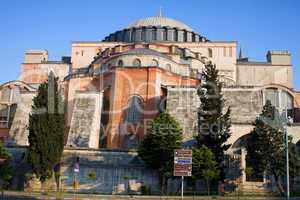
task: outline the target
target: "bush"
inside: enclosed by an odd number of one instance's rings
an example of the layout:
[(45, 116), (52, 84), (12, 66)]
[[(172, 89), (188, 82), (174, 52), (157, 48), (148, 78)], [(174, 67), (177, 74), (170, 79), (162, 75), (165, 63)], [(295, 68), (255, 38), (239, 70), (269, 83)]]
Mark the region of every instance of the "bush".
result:
[(96, 172), (92, 171), (94, 172), (91, 172), (88, 174), (88, 178), (93, 181), (95, 181), (97, 179)]
[(142, 185), (141, 187), (141, 191), (142, 195), (151, 195), (151, 187), (146, 185)]
[(13, 175), (13, 171), (12, 167), (10, 163), (11, 157), (7, 151), (5, 147), (3, 142), (0, 139), (0, 188), (3, 189), (8, 189), (10, 186), (12, 179)]

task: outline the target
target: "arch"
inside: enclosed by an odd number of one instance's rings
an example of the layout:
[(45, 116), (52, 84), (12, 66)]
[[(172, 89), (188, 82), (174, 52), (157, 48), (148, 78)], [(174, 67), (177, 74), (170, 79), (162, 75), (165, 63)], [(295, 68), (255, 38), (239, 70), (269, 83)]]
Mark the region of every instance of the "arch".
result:
[(25, 89), (25, 90), (33, 92), (36, 91), (36, 88), (33, 87), (29, 85), (22, 81), (16, 80), (12, 81), (10, 81), (1, 85), (0, 86), (0, 90), (1, 90), (6, 87), (19, 87)]
[(133, 60), (133, 66), (136, 67), (140, 67), (141, 65), (141, 60), (137, 58)]
[(244, 135), (238, 138), (231, 146), (232, 149), (234, 150), (238, 150), (246, 147), (247, 142), (248, 138), (249, 140), (250, 134), (245, 134), (247, 135)]
[(213, 56), (213, 52), (211, 48), (208, 48), (208, 57), (212, 58)]
[(151, 63), (151, 66), (155, 66), (158, 67), (159, 66), (159, 62), (155, 59), (153, 59)]
[(123, 67), (124, 65), (124, 64), (123, 60), (118, 60), (117, 66), (119, 67)]
[[(295, 107), (298, 107), (297, 102), (294, 101), (295, 98), (293, 92), (288, 88), (284, 86), (275, 84), (271, 84), (273, 85), (269, 85), (262, 87), (262, 89), (264, 96), (264, 103), (266, 100), (270, 100), (272, 104), (279, 108), (285, 108), (286, 106), (290, 109), (293, 109), (294, 105), (295, 102), (297, 106)], [(281, 98), (281, 102), (280, 100)]]
[(235, 85), (235, 82), (233, 78), (226, 76), (221, 76), (223, 75), (219, 76), (219, 80), (222, 82), (223, 82), (226, 87), (233, 86)]
[[(246, 181), (255, 182), (263, 182), (264, 180), (263, 175), (261, 174), (257, 171), (255, 171), (253, 164), (253, 162), (249, 161), (249, 158), (247, 154), (241, 159), (244, 159), (244, 167), (242, 164), (241, 168), (242, 166), (245, 170), (245, 175)], [(250, 136), (250, 134), (245, 134), (238, 138), (231, 146), (232, 152), (235, 154), (241, 154), (242, 150), (245, 149), (246, 149), (248, 140), (249, 140)]]
[(141, 122), (143, 117), (142, 118), (143, 112), (143, 103), (142, 98), (136, 95), (130, 97), (128, 102), (128, 106), (126, 110), (126, 116), (125, 121), (129, 123), (137, 123)]
[(270, 88), (275, 88), (283, 90), (290, 94), (290, 95), (294, 97), (293, 91), (291, 91), (288, 87), (278, 84), (268, 84), (270, 85), (266, 85), (262, 87), (262, 90)]

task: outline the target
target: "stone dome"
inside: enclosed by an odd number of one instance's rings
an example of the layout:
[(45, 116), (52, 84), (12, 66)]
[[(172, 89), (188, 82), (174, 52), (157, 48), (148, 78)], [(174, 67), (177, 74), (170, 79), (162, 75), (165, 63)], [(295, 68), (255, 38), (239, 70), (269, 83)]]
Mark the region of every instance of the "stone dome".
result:
[(141, 19), (127, 26), (128, 29), (133, 28), (146, 27), (150, 26), (157, 27), (161, 26), (162, 27), (168, 27), (177, 28), (182, 30), (186, 30), (191, 32), (194, 31), (190, 27), (183, 23), (174, 19), (160, 16), (155, 16), (157, 17), (150, 17), (143, 19)]
[(194, 32), (190, 27), (183, 23), (173, 19), (160, 16), (155, 17), (150, 17), (139, 20), (129, 25), (125, 28), (121, 30), (115, 32), (106, 37), (103, 41), (110, 42), (124, 42), (128, 43), (145, 42), (149, 43), (154, 42), (204, 42), (209, 41), (204, 37)]

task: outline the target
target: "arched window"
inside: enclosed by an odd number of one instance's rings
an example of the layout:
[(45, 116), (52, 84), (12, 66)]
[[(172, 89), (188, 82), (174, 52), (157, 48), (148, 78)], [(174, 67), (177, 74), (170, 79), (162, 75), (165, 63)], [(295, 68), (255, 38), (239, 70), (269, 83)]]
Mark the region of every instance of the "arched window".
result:
[(213, 53), (211, 48), (209, 48), (208, 51), (208, 57), (212, 58), (213, 57)]
[(142, 115), (143, 105), (141, 98), (137, 96), (134, 96), (129, 99), (128, 107), (126, 111), (126, 120), (124, 121), (131, 123), (137, 123), (141, 121), (142, 119)]
[(140, 59), (135, 59), (133, 62), (133, 66), (136, 67), (140, 67), (141, 66), (141, 62)]
[(292, 109), (293, 107), (293, 98), (287, 91), (276, 88), (267, 88), (264, 93), (265, 97), (265, 101), (270, 100), (273, 106), (274, 106), (281, 110), (286, 108), (288, 109)]
[(159, 64), (157, 60), (155, 59), (153, 59), (151, 65), (152, 66), (159, 66)]
[(8, 126), (8, 118), (9, 106), (5, 105), (1, 105), (0, 103), (0, 128), (7, 128)]
[(124, 65), (123, 60), (119, 60), (118, 62), (118, 66), (121, 67), (125, 66)]

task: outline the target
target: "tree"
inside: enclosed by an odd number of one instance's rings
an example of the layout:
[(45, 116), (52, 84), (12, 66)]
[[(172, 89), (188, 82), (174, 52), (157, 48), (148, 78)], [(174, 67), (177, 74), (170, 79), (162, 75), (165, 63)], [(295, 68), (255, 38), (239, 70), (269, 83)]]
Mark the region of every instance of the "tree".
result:
[(43, 184), (47, 178), (52, 177), (53, 171), (54, 166), (59, 163), (62, 155), (64, 144), (64, 119), (62, 98), (61, 98), (58, 87), (57, 78), (55, 78), (53, 73), (50, 73), (47, 82), (41, 84), (38, 89), (38, 94), (33, 100), (32, 112), (29, 117), (29, 139), (28, 160), (32, 167), (33, 171), (40, 180), (42, 184), (42, 190), (43, 188)]
[(169, 114), (163, 111), (159, 116), (155, 118), (151, 126), (147, 131), (147, 133), (138, 148), (138, 154), (147, 166), (158, 171), (160, 178), (160, 182), (162, 187), (162, 191), (164, 194), (166, 183), (168, 178), (172, 176), (173, 172), (174, 158), (174, 150), (181, 147), (182, 137), (182, 130), (179, 124), (176, 119)]
[(193, 158), (192, 171), (193, 177), (192, 175), (193, 180), (204, 179), (206, 182), (208, 196), (210, 193), (210, 180), (218, 178), (220, 172), (218, 168), (218, 164), (215, 160), (214, 156), (211, 150), (205, 146), (204, 145), (199, 148), (193, 148)]
[(224, 105), (225, 101), (222, 94), (222, 82), (219, 81), (218, 76), (218, 71), (215, 65), (211, 63), (206, 65), (202, 73), (203, 82), (198, 89), (198, 94), (201, 103), (198, 112), (198, 134), (196, 137), (198, 147), (204, 145), (210, 149), (213, 153), (218, 164), (218, 168), (220, 169), (220, 177), (222, 181), (224, 181), (225, 175), (225, 166), (223, 165), (224, 157), (224, 153), (230, 146), (230, 144), (225, 144), (228, 139), (231, 135), (230, 129), (231, 125), (230, 112), (230, 107), (224, 113)]
[[(274, 176), (278, 190), (283, 196), (284, 190), (282, 185), (281, 178), (286, 173), (285, 166), (285, 135), (284, 131), (283, 122), (276, 108), (272, 105), (269, 99), (264, 106), (261, 114), (258, 116), (253, 124), (254, 128), (251, 132), (246, 146), (247, 150), (247, 162), (253, 169), (255, 174), (262, 174), (265, 172)], [(291, 138), (289, 139), (290, 159), (290, 169), (294, 173), (297, 164), (295, 163), (296, 159), (296, 151), (291, 142)]]
[(0, 140), (0, 180), (1, 184), (0, 185), (1, 189), (7, 189), (9, 186), (11, 182), (12, 178), (12, 174), (13, 174), (11, 165), (10, 164), (10, 160), (11, 158), (9, 154), (5, 148), (4, 144), (2, 140)]

